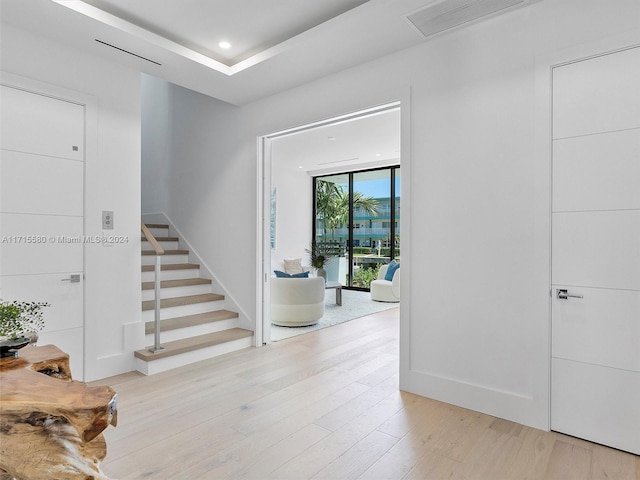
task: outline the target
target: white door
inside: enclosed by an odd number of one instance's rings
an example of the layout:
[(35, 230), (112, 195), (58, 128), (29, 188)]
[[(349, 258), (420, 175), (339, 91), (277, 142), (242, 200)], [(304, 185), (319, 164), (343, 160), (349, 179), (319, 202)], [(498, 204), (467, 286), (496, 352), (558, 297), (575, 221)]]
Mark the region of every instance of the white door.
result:
[(0, 166), (0, 296), (3, 300), (46, 301), (52, 305), (44, 311), (45, 329), (40, 335), (39, 345), (54, 344), (70, 355), (72, 373), (75, 379), (84, 379), (84, 303), (83, 299), (84, 265), (84, 106), (3, 85), (0, 92), (1, 115)]
[(552, 351), (551, 428), (555, 430), (640, 455), (640, 48), (634, 48), (553, 68), (553, 178), (552, 221)]

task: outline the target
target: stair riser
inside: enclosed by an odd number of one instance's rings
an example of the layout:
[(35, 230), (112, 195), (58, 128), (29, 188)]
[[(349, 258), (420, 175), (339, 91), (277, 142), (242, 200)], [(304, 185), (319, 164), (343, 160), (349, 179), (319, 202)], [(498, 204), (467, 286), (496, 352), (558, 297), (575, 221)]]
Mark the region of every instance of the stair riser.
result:
[(149, 228), (150, 231), (154, 237), (166, 237), (171, 236), (169, 233), (169, 229), (167, 228)]
[(217, 345), (188, 352), (182, 354), (156, 360), (150, 362), (146, 362), (138, 358), (135, 359), (136, 363), (136, 369), (140, 372), (146, 375), (151, 375), (214, 357), (235, 351), (253, 346), (253, 337), (247, 337)]
[[(197, 325), (179, 329), (165, 331), (161, 332), (161, 342), (168, 342), (205, 334), (217, 332), (240, 326), (238, 318), (233, 318), (231, 319), (222, 320), (201, 325)], [(147, 334), (145, 338), (145, 345), (152, 345), (154, 342), (154, 334)]]
[[(161, 259), (161, 264), (165, 265), (168, 264), (179, 264), (188, 263), (188, 255), (163, 255)], [(142, 260), (141, 265), (154, 265), (156, 261), (156, 255), (145, 255), (141, 257)]]
[[(211, 284), (205, 284), (199, 285), (169, 288), (161, 288), (160, 295), (160, 299), (202, 294), (207, 293), (211, 293)], [(142, 301), (151, 300), (155, 298), (155, 290), (142, 290)]]
[[(179, 249), (179, 242), (175, 241), (161, 241), (159, 242), (162, 248), (166, 250), (174, 250)], [(146, 241), (142, 241), (141, 244), (143, 252), (144, 251), (149, 251), (153, 250), (153, 248), (150, 243)]]
[[(208, 302), (165, 308), (161, 308), (160, 313), (160, 318), (163, 319), (175, 318), (183, 316), (209, 312), (220, 310), (225, 308), (225, 304), (224, 300), (219, 300), (221, 301)], [(142, 318), (143, 322), (154, 321), (154, 310), (142, 311)]]
[[(184, 279), (199, 278), (199, 269), (187, 269), (183, 270), (179, 270), (161, 271), (160, 276), (161, 281), (166, 280), (179, 280)], [(142, 272), (142, 282), (152, 282), (155, 280), (155, 276), (154, 272)]]

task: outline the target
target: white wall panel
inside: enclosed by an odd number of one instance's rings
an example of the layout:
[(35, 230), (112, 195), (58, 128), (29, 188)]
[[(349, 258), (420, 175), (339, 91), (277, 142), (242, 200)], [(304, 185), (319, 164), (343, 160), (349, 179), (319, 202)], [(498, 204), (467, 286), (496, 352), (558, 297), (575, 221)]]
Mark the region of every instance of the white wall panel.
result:
[(554, 69), (553, 76), (553, 139), (640, 127), (640, 48), (633, 48), (613, 55), (606, 55), (584, 62), (579, 62)]
[(553, 213), (553, 254), (552, 283), (581, 286), (640, 290), (640, 210), (623, 211), (560, 213)]
[(2, 233), (1, 255), (2, 261), (2, 275), (11, 275), (68, 272), (83, 272), (83, 217), (71, 217), (44, 215), (30, 215), (1, 213), (0, 218)]
[[(551, 419), (552, 429), (564, 432), (624, 450), (640, 454), (640, 436), (637, 428), (628, 428), (629, 425), (636, 426), (640, 424), (640, 373), (559, 359), (552, 359), (552, 388)], [(624, 394), (612, 395), (611, 392), (624, 392)]]
[(18, 213), (70, 215), (83, 216), (83, 176), (84, 162), (12, 151), (2, 150), (0, 162), (1, 202), (3, 212)]
[(1, 122), (3, 127), (0, 132), (3, 149), (81, 160), (84, 158), (84, 108), (76, 104), (40, 95), (34, 94), (2, 85), (1, 90), (3, 106)]
[(553, 145), (553, 211), (606, 210), (640, 208), (640, 128), (629, 130), (556, 140)]
[[(553, 300), (552, 355), (556, 357), (640, 372), (640, 291), (602, 289), (553, 285)], [(582, 299), (559, 300), (555, 298), (556, 288), (566, 288), (573, 294), (584, 295)]]

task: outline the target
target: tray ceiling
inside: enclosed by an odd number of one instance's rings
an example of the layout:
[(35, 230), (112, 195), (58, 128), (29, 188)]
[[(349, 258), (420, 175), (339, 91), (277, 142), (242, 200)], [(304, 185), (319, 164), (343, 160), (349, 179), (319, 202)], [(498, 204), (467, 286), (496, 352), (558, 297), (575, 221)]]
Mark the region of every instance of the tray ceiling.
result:
[[(367, 0), (206, 0), (85, 0), (83, 2), (218, 61), (228, 66), (234, 65), (315, 27), (367, 2)], [(225, 49), (218, 44), (223, 40), (231, 45)]]

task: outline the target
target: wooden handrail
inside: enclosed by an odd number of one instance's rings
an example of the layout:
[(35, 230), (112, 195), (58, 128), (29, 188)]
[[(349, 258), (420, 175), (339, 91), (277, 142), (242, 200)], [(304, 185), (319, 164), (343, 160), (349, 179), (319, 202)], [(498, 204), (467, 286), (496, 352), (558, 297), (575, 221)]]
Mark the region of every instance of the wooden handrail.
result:
[(155, 238), (147, 226), (143, 222), (141, 225), (141, 229), (146, 239), (154, 249), (156, 255), (164, 255), (165, 251)]

